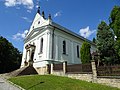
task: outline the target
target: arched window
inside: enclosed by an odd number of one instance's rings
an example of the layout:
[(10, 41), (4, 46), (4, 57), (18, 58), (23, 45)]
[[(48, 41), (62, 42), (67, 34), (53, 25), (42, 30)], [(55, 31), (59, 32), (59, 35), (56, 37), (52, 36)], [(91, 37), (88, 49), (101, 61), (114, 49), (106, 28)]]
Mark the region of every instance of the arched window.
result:
[(64, 39), (63, 44), (63, 54), (66, 54), (66, 41)]
[(77, 45), (77, 56), (79, 59), (80, 55), (79, 50), (79, 45)]
[(43, 38), (41, 38), (40, 45), (40, 53), (43, 53)]

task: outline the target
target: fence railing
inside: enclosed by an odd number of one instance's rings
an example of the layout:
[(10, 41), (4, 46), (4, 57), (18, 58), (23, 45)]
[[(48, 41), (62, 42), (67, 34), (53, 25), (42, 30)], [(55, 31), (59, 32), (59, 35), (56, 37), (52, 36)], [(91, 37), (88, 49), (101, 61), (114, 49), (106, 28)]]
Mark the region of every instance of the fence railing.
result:
[(71, 73), (74, 72), (72, 73), (79, 72), (77, 73), (82, 72), (92, 72), (92, 69), (91, 64), (77, 64), (73, 65), (67, 65), (67, 70), (68, 74), (70, 71)]
[(97, 72), (98, 76), (120, 76), (120, 65), (116, 65), (114, 66), (101, 66), (97, 67)]
[(88, 64), (79, 64), (67, 65), (67, 63), (63, 62), (64, 63), (56, 64), (52, 63), (52, 64), (47, 65), (47, 72), (50, 74), (54, 73), (52, 72), (56, 70), (58, 71), (61, 70), (65, 73), (67, 72), (68, 73), (74, 73), (72, 74), (77, 73), (92, 73), (96, 76), (120, 76), (120, 65), (110, 66), (102, 66), (96, 67), (95, 63), (94, 65), (93, 62)]
[(54, 70), (63, 70), (63, 64), (62, 63), (60, 64), (54, 64), (53, 69)]

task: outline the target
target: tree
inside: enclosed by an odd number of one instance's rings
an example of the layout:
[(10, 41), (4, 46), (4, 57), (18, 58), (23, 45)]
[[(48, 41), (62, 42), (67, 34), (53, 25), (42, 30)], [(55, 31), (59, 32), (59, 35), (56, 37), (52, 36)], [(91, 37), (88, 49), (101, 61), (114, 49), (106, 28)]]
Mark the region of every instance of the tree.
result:
[(109, 26), (103, 21), (98, 25), (97, 36), (97, 47), (98, 51), (100, 54), (100, 60), (105, 64), (113, 64), (115, 62), (115, 58), (114, 43), (114, 35)]
[(89, 43), (88, 42), (84, 42), (82, 45), (81, 50), (80, 48), (81, 60), (83, 64), (85, 63), (89, 63), (91, 59), (91, 55), (90, 50), (91, 47)]
[[(111, 12), (109, 20), (110, 24), (109, 24), (112, 29), (113, 30), (116, 37), (115, 45), (115, 49), (119, 57), (120, 57), (120, 6), (115, 6)], [(119, 60), (119, 62), (120, 62), (120, 61)]]
[(115, 35), (116, 35), (117, 39), (120, 39), (120, 6), (115, 6), (111, 12), (109, 20), (110, 24), (110, 26), (113, 30)]
[(12, 44), (6, 39), (1, 36), (0, 37), (0, 73), (6, 73), (14, 70), (19, 68), (21, 63), (21, 59), (22, 55), (17, 48), (14, 48)]

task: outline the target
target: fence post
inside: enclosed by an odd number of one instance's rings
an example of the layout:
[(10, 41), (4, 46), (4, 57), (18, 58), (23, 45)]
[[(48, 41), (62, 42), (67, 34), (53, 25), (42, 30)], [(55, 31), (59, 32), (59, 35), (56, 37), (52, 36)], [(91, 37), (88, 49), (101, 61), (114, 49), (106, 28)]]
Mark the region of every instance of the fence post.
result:
[(48, 64), (46, 64), (46, 74), (49, 74), (48, 70), (49, 70)]
[(51, 74), (53, 74), (53, 63), (51, 63)]
[(64, 75), (67, 71), (67, 61), (64, 61), (63, 64), (63, 69)]
[(91, 60), (92, 69), (93, 75), (93, 82), (97, 82), (97, 74), (96, 65), (94, 60)]

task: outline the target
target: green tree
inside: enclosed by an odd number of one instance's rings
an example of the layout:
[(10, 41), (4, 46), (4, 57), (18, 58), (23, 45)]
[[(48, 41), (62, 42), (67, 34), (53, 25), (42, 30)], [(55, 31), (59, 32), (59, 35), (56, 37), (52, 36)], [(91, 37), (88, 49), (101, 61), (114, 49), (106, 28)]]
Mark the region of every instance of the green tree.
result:
[(82, 63), (84, 64), (85, 63), (89, 63), (91, 59), (91, 55), (90, 50), (91, 47), (89, 43), (88, 42), (84, 42), (82, 45), (82, 46), (80, 50), (80, 54)]
[(105, 64), (113, 64), (115, 62), (115, 58), (114, 43), (114, 35), (109, 26), (103, 21), (98, 25), (97, 36), (97, 47), (98, 51), (100, 54), (100, 60)]
[(0, 37), (0, 73), (6, 73), (14, 70), (19, 68), (20, 66), (22, 54), (19, 52), (17, 48), (14, 48), (12, 44), (6, 39), (1, 36)]
[(115, 35), (116, 35), (117, 38), (115, 39), (120, 39), (120, 6), (115, 6), (111, 12), (109, 20), (110, 24), (110, 26), (113, 30)]
[[(109, 24), (112, 29), (113, 30), (116, 37), (115, 40), (116, 38), (115, 43), (115, 50), (120, 58), (120, 6), (115, 6), (111, 12), (109, 20), (110, 24)], [(120, 62), (120, 61), (119, 60), (119, 62)]]

